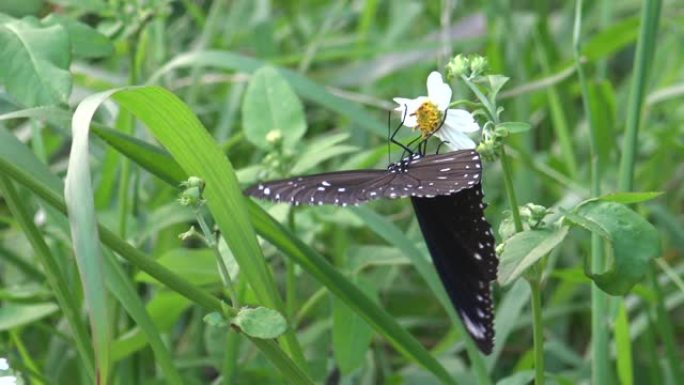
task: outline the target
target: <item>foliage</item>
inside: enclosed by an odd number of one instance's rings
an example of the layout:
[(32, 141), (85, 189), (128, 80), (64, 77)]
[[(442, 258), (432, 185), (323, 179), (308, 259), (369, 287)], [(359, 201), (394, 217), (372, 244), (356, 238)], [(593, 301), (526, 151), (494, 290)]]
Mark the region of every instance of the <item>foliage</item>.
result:
[[(0, 2), (0, 374), (30, 383), (309, 384), (525, 384), (529, 383), (674, 384), (681, 378), (684, 223), (684, 139), (682, 111), (684, 54), (681, 4), (660, 1), (590, 2), (574, 9), (575, 2), (420, 2), (411, 0), (338, 2), (196, 1), (11, 0)], [(404, 200), (380, 201), (362, 208), (295, 208), (249, 201), (240, 189), (258, 180), (322, 171), (385, 166), (399, 157), (401, 149), (387, 146), (387, 111), (395, 107), (391, 97), (424, 95), (426, 75), (435, 69), (450, 77), (456, 105), (475, 111), (484, 128), (481, 143), (488, 220), (499, 230), (500, 285), (495, 288), (497, 346), (491, 356), (484, 358), (467, 338), (436, 277), (409, 204)], [(417, 134), (402, 128), (398, 139), (407, 142)], [(390, 129), (400, 123), (393, 114)]]

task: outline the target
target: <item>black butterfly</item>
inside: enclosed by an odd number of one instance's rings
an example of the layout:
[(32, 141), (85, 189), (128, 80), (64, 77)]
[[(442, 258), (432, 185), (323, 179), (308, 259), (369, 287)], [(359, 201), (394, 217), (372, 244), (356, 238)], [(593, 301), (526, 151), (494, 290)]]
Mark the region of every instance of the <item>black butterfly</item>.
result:
[(425, 156), (415, 153), (399, 162), (390, 164), (386, 171), (377, 169), (344, 171), (297, 177), (287, 179), (271, 181), (252, 186), (245, 191), (247, 195), (262, 199), (293, 204), (332, 204), (344, 206), (382, 198), (395, 198), (411, 196), (431, 198), (436, 196), (453, 194), (476, 185), (481, 180), (481, 166), (479, 154), (473, 150), (462, 150), (443, 154)]
[(419, 153), (414, 153), (398, 162), (390, 164), (386, 170), (352, 170), (297, 177), (261, 183), (248, 188), (245, 193), (252, 197), (293, 204), (332, 204), (344, 206), (381, 198), (411, 197), (421, 229), (436, 268), (451, 300), (470, 335), (484, 353), (488, 354), (492, 351), (494, 337), (492, 303), (490, 293), (490, 282), (495, 279), (498, 263), (494, 249), (494, 241), (490, 226), (484, 217), (481, 187), (481, 163), (479, 154), (473, 150), (460, 150), (443, 154), (423, 156)]

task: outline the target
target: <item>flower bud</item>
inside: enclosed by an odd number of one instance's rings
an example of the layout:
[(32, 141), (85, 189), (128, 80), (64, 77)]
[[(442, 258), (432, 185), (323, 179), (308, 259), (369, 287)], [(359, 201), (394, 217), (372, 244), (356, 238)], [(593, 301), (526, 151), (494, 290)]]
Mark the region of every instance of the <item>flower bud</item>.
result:
[(450, 60), (446, 67), (446, 76), (448, 80), (452, 80), (459, 77), (463, 75), (467, 75), (469, 69), (468, 58), (460, 54)]
[(283, 137), (282, 133), (279, 129), (275, 129), (270, 131), (269, 131), (266, 136), (266, 140), (270, 145), (274, 146), (278, 145), (281, 141)]
[(471, 76), (478, 76), (485, 72), (488, 64), (486, 58), (478, 55), (474, 55), (469, 58), (469, 63), (471, 74)]

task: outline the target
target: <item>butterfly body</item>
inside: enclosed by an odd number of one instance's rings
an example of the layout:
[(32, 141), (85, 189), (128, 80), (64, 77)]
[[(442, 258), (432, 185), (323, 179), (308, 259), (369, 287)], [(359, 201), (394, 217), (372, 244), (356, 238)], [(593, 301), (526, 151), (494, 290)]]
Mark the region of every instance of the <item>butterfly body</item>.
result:
[(492, 351), (494, 334), (490, 282), (495, 280), (498, 262), (494, 249), (494, 240), (491, 229), (484, 216), (481, 187), (481, 166), (479, 154), (473, 150), (461, 150), (442, 154), (428, 155), (414, 154), (388, 166), (386, 170), (357, 170), (333, 172), (265, 182), (250, 187), (244, 192), (249, 196), (279, 202), (316, 205), (329, 204), (344, 206), (382, 198), (410, 197), (422, 232), (438, 273), (450, 299), (468, 332), (482, 351), (487, 354)]

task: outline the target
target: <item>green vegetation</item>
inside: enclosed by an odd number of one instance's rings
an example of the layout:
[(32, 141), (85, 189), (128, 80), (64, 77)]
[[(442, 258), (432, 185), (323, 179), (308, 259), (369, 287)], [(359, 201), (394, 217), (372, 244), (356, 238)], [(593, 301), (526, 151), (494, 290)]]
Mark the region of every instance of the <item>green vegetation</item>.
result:
[[(684, 225), (684, 6), (673, 1), (531, 2), (310, 1), (193, 0), (149, 1), (4, 0), (0, 8), (0, 376), (17, 376), (20, 384), (454, 384), (678, 384), (683, 377)], [(467, 336), (438, 279), (408, 200), (376, 201), (362, 207), (291, 207), (247, 200), (240, 190), (258, 180), (352, 168), (383, 168), (402, 154), (398, 146), (387, 147), (387, 111), (396, 107), (391, 98), (425, 95), (425, 80), (430, 71), (441, 71), (453, 86), (452, 106), (475, 112), (482, 129), (483, 180), (488, 219), (495, 229), (500, 261), (498, 285), (494, 286), (496, 342), (493, 354), (484, 357)], [(398, 139), (406, 142), (418, 134), (403, 127)], [(398, 126), (401, 114), (393, 114), (389, 128)]]

